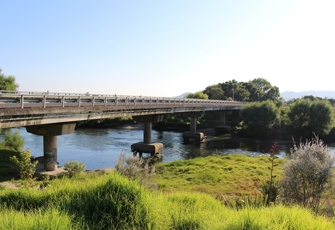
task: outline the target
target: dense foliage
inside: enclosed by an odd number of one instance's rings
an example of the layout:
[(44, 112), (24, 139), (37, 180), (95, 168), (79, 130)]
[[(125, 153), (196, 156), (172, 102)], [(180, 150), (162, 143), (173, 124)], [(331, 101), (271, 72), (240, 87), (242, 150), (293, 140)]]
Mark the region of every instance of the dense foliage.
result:
[[(297, 138), (309, 138), (318, 135), (324, 139), (330, 139), (335, 136), (334, 117), (334, 110), (333, 106), (335, 103), (335, 99), (324, 99), (312, 96), (305, 96), (304, 98), (291, 100), (285, 103), (280, 97), (279, 88), (271, 85), (268, 81), (262, 78), (257, 78), (248, 82), (238, 82), (233, 80), (206, 87), (202, 92), (191, 93), (186, 97), (193, 98), (206, 99), (231, 100), (243, 101), (252, 103), (242, 108), (239, 115), (235, 113), (226, 116), (232, 130), (238, 130), (239, 136), (261, 138), (278, 136), (291, 138), (293, 136)], [(214, 113), (206, 113), (205, 116), (198, 119), (199, 124), (206, 124), (211, 126), (220, 125), (212, 121), (220, 121), (221, 114), (217, 112)], [(181, 125), (189, 120), (178, 119)], [(164, 123), (169, 123), (173, 125), (174, 121), (167, 117), (171, 121)]]
[(4, 90), (15, 91), (17, 90), (19, 86), (16, 82), (15, 77), (10, 75), (7, 76), (2, 73), (2, 69), (0, 69), (0, 90)]
[(311, 140), (304, 143), (300, 143), (300, 145), (295, 145), (291, 153), (291, 159), (287, 161), (284, 167), (284, 174), (282, 180), (281, 198), (285, 203), (296, 204), (313, 209), (316, 213), (319, 210), (321, 199), (325, 200), (325, 195), (327, 191), (331, 191), (332, 185), (332, 181), (334, 178), (334, 167), (335, 159), (328, 147), (324, 145), (323, 141), (316, 137)]
[(275, 102), (280, 101), (280, 97), (279, 88), (271, 85), (268, 81), (262, 78), (257, 78), (253, 80), (248, 82), (238, 82), (234, 80), (228, 81), (214, 85), (206, 87), (203, 93), (207, 94), (209, 99), (228, 100), (234, 100), (241, 101), (254, 102), (270, 100)]
[(290, 109), (288, 113), (288, 117), (290, 118), (290, 122), (289, 126), (293, 135), (297, 136), (310, 137), (314, 134), (323, 136), (329, 134), (329, 133), (333, 127), (333, 110), (331, 104), (326, 100), (318, 100), (312, 101), (309, 99), (302, 98), (304, 99), (297, 99), (294, 103), (290, 105)]
[(242, 109), (240, 113), (240, 116), (242, 124), (241, 126), (244, 134), (253, 137), (266, 137), (273, 132), (276, 127), (278, 130), (279, 122), (279, 108), (271, 101), (264, 101), (262, 102), (257, 102), (249, 104)]

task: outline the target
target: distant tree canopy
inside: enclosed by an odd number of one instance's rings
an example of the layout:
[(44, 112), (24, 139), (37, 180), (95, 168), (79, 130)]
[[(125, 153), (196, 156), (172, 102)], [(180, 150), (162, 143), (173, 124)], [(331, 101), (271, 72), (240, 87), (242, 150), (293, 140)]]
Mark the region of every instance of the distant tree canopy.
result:
[(277, 128), (280, 122), (280, 111), (274, 102), (269, 100), (261, 102), (256, 102), (246, 105), (240, 112), (241, 123), (244, 135), (256, 137), (266, 137), (272, 132), (274, 128)]
[(311, 137), (315, 134), (316, 135), (326, 135), (330, 132), (333, 127), (333, 109), (329, 101), (325, 100), (317, 100), (311, 101), (308, 97), (307, 99), (297, 99), (294, 103), (290, 105), (290, 109), (288, 113), (288, 116), (290, 120), (290, 126), (294, 134), (298, 136), (307, 137)]
[(17, 90), (19, 86), (16, 82), (15, 77), (10, 75), (7, 76), (2, 73), (2, 69), (0, 69), (0, 90), (4, 90), (15, 91)]
[(248, 82), (237, 82), (236, 80), (232, 80), (206, 87), (203, 91), (204, 94), (207, 94), (209, 99), (228, 100), (232, 100), (252, 102), (271, 100), (272, 101), (279, 101), (280, 97), (279, 88), (271, 85), (268, 81), (262, 78), (257, 78)]
[(190, 98), (203, 99), (208, 99), (208, 95), (202, 92), (197, 92), (195, 93), (189, 93), (186, 97), (186, 98)]

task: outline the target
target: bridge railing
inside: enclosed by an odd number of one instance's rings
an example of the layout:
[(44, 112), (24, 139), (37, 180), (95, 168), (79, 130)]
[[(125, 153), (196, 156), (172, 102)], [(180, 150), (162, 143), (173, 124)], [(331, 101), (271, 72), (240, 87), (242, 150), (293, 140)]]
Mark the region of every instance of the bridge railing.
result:
[(186, 98), (162, 97), (139, 96), (119, 95), (114, 95), (92, 94), (86, 93), (82, 94), (78, 93), (60, 93), (48, 92), (8, 91), (0, 91), (0, 108), (25, 108), (40, 107), (44, 108), (49, 107), (69, 107), (93, 106), (130, 105), (182, 105), (189, 104), (209, 106), (213, 105), (213, 104), (225, 106), (242, 106), (245, 102), (218, 100), (210, 100)]

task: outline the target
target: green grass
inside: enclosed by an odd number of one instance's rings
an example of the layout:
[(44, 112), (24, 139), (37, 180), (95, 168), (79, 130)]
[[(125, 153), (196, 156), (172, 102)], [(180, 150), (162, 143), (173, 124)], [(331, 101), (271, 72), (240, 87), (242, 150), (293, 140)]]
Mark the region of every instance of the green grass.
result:
[(193, 192), (183, 192), (165, 193), (149, 190), (141, 186), (136, 182), (123, 177), (113, 172), (109, 174), (92, 174), (85, 176), (58, 179), (51, 181), (49, 186), (42, 190), (28, 188), (15, 190), (5, 189), (0, 191), (0, 229), (159, 229), (214, 229), (226, 230), (237, 229), (307, 229), (335, 229), (334, 222), (320, 216), (314, 216), (310, 211), (297, 207), (285, 207), (280, 205), (266, 208), (259, 208), (247, 207), (238, 211), (225, 206), (221, 202), (210, 195)]
[[(39, 189), (36, 185), (43, 182), (33, 182), (34, 187), (25, 186), (18, 189), (0, 188), (0, 229), (152, 229), (157, 230), (164, 229), (211, 229), (215, 230), (266, 229), (284, 230), (289, 229), (335, 229), (335, 225), (333, 221), (322, 216), (317, 216), (310, 211), (296, 206), (290, 207), (279, 205), (267, 207), (263, 206), (256, 206), (250, 195), (258, 195), (261, 182), (269, 179), (269, 162), (268, 157), (250, 157), (238, 155), (230, 156), (213, 156), (173, 162), (157, 166), (157, 173), (153, 179), (159, 184), (159, 190), (150, 190), (142, 186), (138, 182), (130, 180), (113, 171), (109, 174), (103, 173), (82, 174), (71, 178), (66, 177), (52, 180), (44, 187)], [(279, 166), (275, 168), (274, 174), (280, 176), (283, 160), (279, 160)], [(2, 161), (15, 152), (6, 152), (2, 156)], [(222, 204), (222, 199), (229, 199), (231, 206)], [(238, 203), (245, 208), (237, 209), (233, 202)]]
[[(159, 186), (160, 190), (164, 192), (185, 191), (192, 191), (201, 192), (217, 196), (220, 194), (224, 194), (230, 196), (261, 195), (259, 188), (262, 183), (270, 179), (270, 172), (268, 168), (270, 165), (268, 157), (252, 157), (241, 155), (232, 155), (230, 156), (211, 156), (186, 160), (181, 160), (169, 163), (159, 165), (157, 168), (157, 173), (153, 179)], [(283, 159), (276, 160), (279, 164), (274, 171), (274, 175), (279, 175), (282, 173)]]

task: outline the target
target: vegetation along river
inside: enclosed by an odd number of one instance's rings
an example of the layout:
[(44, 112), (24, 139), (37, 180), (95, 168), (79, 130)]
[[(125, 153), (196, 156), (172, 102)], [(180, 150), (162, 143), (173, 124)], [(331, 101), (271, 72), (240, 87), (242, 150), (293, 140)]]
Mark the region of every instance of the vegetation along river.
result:
[[(114, 167), (119, 156), (122, 152), (127, 156), (131, 156), (130, 147), (132, 143), (143, 141), (143, 130), (139, 129), (112, 129), (78, 129), (72, 134), (58, 136), (58, 161), (60, 166), (63, 166), (65, 162), (73, 160), (82, 162), (86, 165), (86, 169), (91, 170)], [(254, 156), (267, 154), (275, 140), (270, 141), (229, 138), (221, 136), (208, 135), (207, 142), (198, 144), (194, 143), (186, 144), (183, 143), (182, 133), (169, 131), (156, 131), (152, 130), (152, 142), (160, 142), (164, 144), (164, 148), (161, 153), (163, 157), (163, 162), (168, 162), (176, 160), (194, 158), (200, 156), (209, 155), (213, 153), (223, 155), (233, 154), (236, 153)], [(28, 133), (25, 128), (16, 128), (12, 131), (18, 130), (25, 140), (24, 150), (30, 149), (32, 156), (43, 156), (43, 137)], [(290, 149), (293, 145), (293, 141), (278, 141), (280, 146), (280, 157), (290, 153)], [(335, 153), (335, 144), (327, 144), (330, 148), (331, 152)]]

